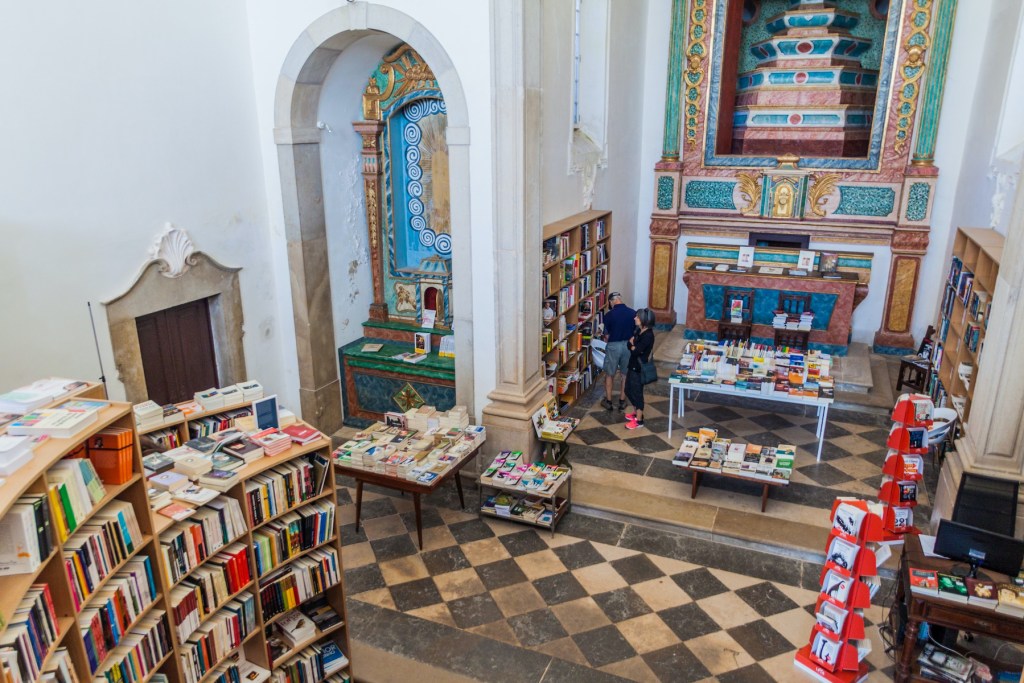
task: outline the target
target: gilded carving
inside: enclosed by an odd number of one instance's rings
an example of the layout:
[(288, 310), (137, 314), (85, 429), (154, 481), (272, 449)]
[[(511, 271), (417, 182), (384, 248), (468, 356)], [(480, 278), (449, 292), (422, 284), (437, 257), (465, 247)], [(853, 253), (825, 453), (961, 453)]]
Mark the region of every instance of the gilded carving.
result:
[(377, 146), (377, 138), (376, 134), (371, 133), (367, 134), (361, 134), (362, 142), (362, 148), (365, 150), (376, 150)]
[(651, 275), (651, 289), (650, 300), (652, 308), (663, 310), (669, 308), (669, 294), (671, 275), (671, 267), (672, 245), (664, 242), (653, 244)]
[(916, 0), (910, 19), (910, 31), (904, 43), (906, 57), (898, 69), (903, 78), (902, 87), (898, 87), (898, 102), (896, 106), (897, 120), (896, 132), (893, 147), (896, 152), (902, 152), (910, 140), (910, 134), (916, 110), (921, 80), (925, 72), (926, 63), (924, 57), (930, 45), (929, 28), (933, 6), (933, 0)]
[(650, 229), (651, 236), (666, 237), (677, 237), (679, 233), (679, 228), (676, 219), (670, 218), (652, 218)]
[(808, 198), (810, 207), (813, 214), (819, 217), (825, 217), (826, 213), (825, 204), (829, 196), (834, 192), (837, 182), (840, 178), (839, 174), (816, 174), (812, 177), (814, 181), (808, 191)]
[(746, 206), (740, 209), (743, 215), (760, 215), (761, 187), (760, 174), (748, 173), (740, 173), (736, 175), (740, 196), (748, 202)]
[(376, 183), (375, 179), (368, 179), (365, 183), (365, 194), (369, 236), (372, 248), (375, 253), (377, 246), (378, 224), (378, 220), (379, 209), (377, 200)]
[(917, 274), (918, 258), (900, 258), (894, 271), (891, 301), (887, 329), (891, 332), (904, 332), (908, 329), (912, 296)]
[(786, 179), (777, 183), (773, 194), (773, 198), (771, 216), (774, 218), (792, 218), (794, 215), (794, 188), (792, 183)]
[(691, 0), (691, 10), (689, 20), (688, 42), (684, 83), (686, 104), (685, 119), (686, 141), (691, 146), (697, 146), (697, 119), (698, 104), (700, 97), (700, 86), (704, 79), (705, 71), (703, 64), (707, 53), (704, 46), (704, 39), (707, 35), (707, 20), (709, 12), (706, 6), (708, 0)]
[(393, 54), (384, 57), (379, 70), (386, 80), (383, 92), (375, 79), (372, 75), (363, 95), (363, 117), (368, 120), (382, 120), (381, 103), (391, 99), (398, 99), (412, 91), (437, 88), (436, 79), (431, 69), (409, 45), (404, 45)]

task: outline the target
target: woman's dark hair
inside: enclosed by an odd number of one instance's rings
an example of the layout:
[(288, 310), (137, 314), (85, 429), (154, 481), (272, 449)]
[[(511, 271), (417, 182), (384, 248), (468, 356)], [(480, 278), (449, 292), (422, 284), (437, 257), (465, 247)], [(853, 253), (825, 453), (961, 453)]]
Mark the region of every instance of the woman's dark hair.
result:
[(656, 318), (654, 313), (648, 308), (640, 308), (636, 314), (643, 328), (651, 328), (654, 326)]

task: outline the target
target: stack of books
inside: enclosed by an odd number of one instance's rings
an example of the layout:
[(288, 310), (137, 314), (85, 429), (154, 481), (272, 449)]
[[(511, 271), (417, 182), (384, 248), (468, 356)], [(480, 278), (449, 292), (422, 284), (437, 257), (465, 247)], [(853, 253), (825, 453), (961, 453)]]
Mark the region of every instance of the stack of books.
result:
[(32, 437), (24, 436), (11, 436), (4, 434), (0, 434), (0, 474), (9, 476), (31, 460), (35, 443)]
[(686, 433), (682, 444), (673, 459), (673, 465), (680, 467), (725, 472), (755, 479), (771, 479), (787, 481), (791, 478), (794, 465), (796, 446), (781, 443), (776, 447), (734, 442), (729, 439), (719, 438), (716, 428), (702, 427), (696, 432), (690, 431)]
[(143, 431), (163, 426), (164, 422), (163, 408), (154, 401), (148, 400), (133, 406), (133, 412), (137, 429)]
[(12, 436), (34, 436), (45, 435), (52, 438), (72, 438), (97, 420), (99, 410), (106, 406), (106, 402), (90, 401), (70, 401), (54, 408), (37, 410), (25, 414), (8, 425), (7, 433)]
[(251, 441), (262, 448), (264, 454), (268, 457), (272, 457), (284, 452), (291, 448), (292, 440), (290, 436), (272, 428), (268, 428), (251, 436)]

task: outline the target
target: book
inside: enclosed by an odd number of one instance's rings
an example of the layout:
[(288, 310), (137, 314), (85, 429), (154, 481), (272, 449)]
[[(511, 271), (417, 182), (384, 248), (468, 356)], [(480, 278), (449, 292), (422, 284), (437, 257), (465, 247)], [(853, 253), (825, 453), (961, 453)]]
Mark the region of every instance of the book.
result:
[(297, 644), (311, 637), (317, 632), (314, 623), (302, 612), (298, 609), (293, 609), (281, 616), (276, 623), (277, 627), (280, 631), (283, 638), (294, 647)]
[(782, 275), (784, 272), (784, 268), (775, 266), (760, 266), (758, 269), (759, 274), (776, 275)]
[(7, 433), (12, 436), (34, 436), (44, 434), (52, 438), (71, 438), (82, 431), (97, 420), (98, 411), (72, 411), (56, 409), (43, 409), (26, 414), (8, 425)]
[(219, 495), (218, 491), (195, 484), (190, 485), (176, 490), (172, 492), (172, 497), (176, 500), (183, 502), (197, 505), (201, 505), (210, 502)]
[(955, 575), (939, 572), (937, 575), (938, 579), (938, 595), (939, 597), (962, 602), (967, 602), (968, 598), (968, 593), (966, 584), (963, 578)]
[(171, 504), (157, 510), (157, 513), (177, 521), (181, 521), (195, 514), (196, 509), (177, 503), (171, 503)]
[(430, 333), (416, 332), (414, 335), (414, 350), (416, 354), (428, 354), (431, 350), (431, 337)]
[(921, 593), (932, 595), (938, 595), (938, 576), (936, 570), (909, 567), (910, 588), (912, 592)]
[(971, 679), (972, 664), (969, 660), (956, 654), (948, 649), (938, 647), (929, 641), (924, 646), (921, 654), (918, 658), (918, 663), (921, 668), (921, 673), (929, 678), (957, 683), (965, 683)]
[(383, 348), (383, 344), (379, 343), (364, 343), (361, 349), (361, 352), (366, 353), (375, 353), (379, 351)]
[(150, 474), (158, 474), (173, 469), (175, 463), (173, 459), (168, 457), (162, 453), (154, 453), (143, 457), (143, 466)]
[(984, 606), (995, 607), (998, 602), (996, 583), (990, 580), (969, 577), (965, 577), (964, 581), (966, 585), (969, 603)]
[(168, 471), (149, 478), (150, 485), (156, 488), (173, 492), (182, 489), (189, 485), (188, 477), (178, 472)]
[(303, 445), (324, 437), (321, 433), (313, 427), (306, 425), (294, 424), (279, 430), (290, 437), (292, 441)]
[(813, 270), (816, 252), (812, 250), (800, 250), (797, 262), (797, 269), (810, 271)]
[(1020, 617), (1024, 617), (1024, 587), (1011, 583), (1001, 583), (997, 585), (997, 602), (996, 611), (1002, 613), (1008, 614)]
[(752, 267), (754, 265), (755, 247), (751, 246), (741, 246), (738, 250), (737, 266), (748, 268)]
[(0, 474), (10, 476), (21, 467), (31, 461), (32, 457), (34, 444), (30, 436), (10, 436), (5, 434), (0, 436)]

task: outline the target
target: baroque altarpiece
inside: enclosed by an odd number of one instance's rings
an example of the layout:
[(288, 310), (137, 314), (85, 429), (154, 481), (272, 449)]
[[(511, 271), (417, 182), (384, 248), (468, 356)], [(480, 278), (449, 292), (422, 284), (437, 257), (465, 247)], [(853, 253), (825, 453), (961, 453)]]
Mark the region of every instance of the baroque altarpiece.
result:
[[(655, 169), (655, 194), (651, 225), (649, 303), (661, 323), (674, 323), (678, 264), (713, 255), (715, 245), (695, 242), (720, 237), (750, 240), (752, 233), (765, 233), (839, 246), (838, 267), (857, 280), (852, 306), (864, 300), (871, 278), (885, 277), (886, 294), (874, 342), (876, 351), (897, 353), (915, 347), (910, 330), (922, 259), (927, 249), (938, 169), (933, 165), (935, 143), (956, 0), (673, 0), (663, 150)], [(871, 254), (857, 253), (856, 246), (885, 245), (892, 254), (888, 273), (871, 273)], [(686, 317), (703, 317), (691, 295)], [(680, 258), (680, 237), (687, 243), (687, 254)]]
[[(362, 143), (362, 171), (372, 274), (373, 299), (361, 338), (339, 349), (346, 423), (360, 425), (382, 417), (388, 411), (404, 411), (427, 403), (444, 411), (454, 405), (454, 358), (438, 353), (443, 338), (452, 335), (450, 300), (452, 272), (452, 240), (450, 221), (446, 107), (434, 73), (418, 53), (405, 43), (385, 55), (368, 79), (363, 95), (363, 119), (352, 124)], [(413, 363), (394, 357), (413, 351), (415, 333), (429, 334), (432, 347), (425, 357)]]

